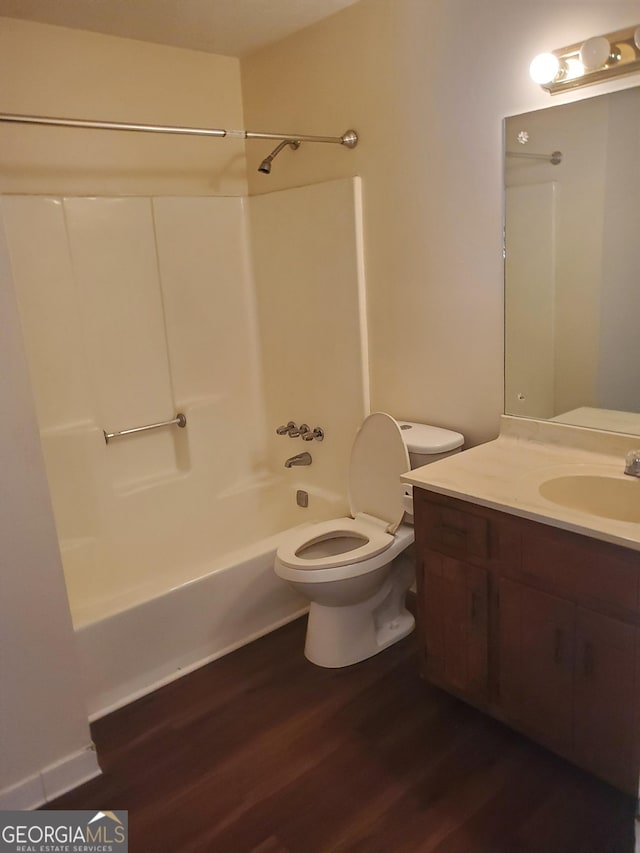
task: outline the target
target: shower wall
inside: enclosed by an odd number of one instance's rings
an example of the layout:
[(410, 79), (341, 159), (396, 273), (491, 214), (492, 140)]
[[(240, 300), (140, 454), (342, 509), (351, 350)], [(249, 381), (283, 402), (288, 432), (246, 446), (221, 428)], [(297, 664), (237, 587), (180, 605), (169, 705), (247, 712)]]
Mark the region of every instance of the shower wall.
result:
[[(239, 199), (129, 199), (8, 197), (2, 203), (45, 455), (72, 608), (145, 582), (149, 575), (205, 560), (214, 540), (217, 548), (233, 547), (236, 534), (222, 518), (219, 504), (233, 502), (233, 490), (240, 480), (255, 478), (264, 466), (264, 421), (243, 201)], [(188, 413), (187, 429), (168, 428), (106, 443), (101, 433), (172, 418), (179, 409)], [(162, 550), (148, 548), (159, 535), (164, 543)]]
[(355, 434), (369, 408), (369, 392), (364, 267), (362, 257), (361, 187), (360, 178), (340, 180), (251, 197), (250, 202), (251, 238), (258, 309), (262, 368), (267, 416), (271, 426), (292, 420), (322, 427), (327, 432), (324, 442), (304, 442), (276, 436), (272, 428), (268, 432), (268, 457), (271, 465), (281, 471), (285, 458), (304, 449), (312, 452), (313, 466), (299, 470), (315, 492), (326, 490), (346, 496), (349, 455)]
[[(252, 200), (237, 198), (94, 198), (5, 196), (1, 205), (17, 293), (68, 591), (76, 626), (214, 569), (220, 556), (318, 514), (336, 511), (335, 493), (346, 509), (344, 471), (350, 443), (364, 412), (358, 187), (350, 180), (264, 196), (248, 216)], [(303, 441), (275, 437), (275, 426), (291, 418), (326, 428), (326, 442), (305, 444), (315, 459), (310, 469), (284, 469), (283, 460), (303, 449)], [(103, 430), (110, 432), (173, 418), (178, 410), (187, 414), (187, 428), (169, 427), (104, 443)], [(308, 514), (295, 505), (293, 484), (312, 492)]]

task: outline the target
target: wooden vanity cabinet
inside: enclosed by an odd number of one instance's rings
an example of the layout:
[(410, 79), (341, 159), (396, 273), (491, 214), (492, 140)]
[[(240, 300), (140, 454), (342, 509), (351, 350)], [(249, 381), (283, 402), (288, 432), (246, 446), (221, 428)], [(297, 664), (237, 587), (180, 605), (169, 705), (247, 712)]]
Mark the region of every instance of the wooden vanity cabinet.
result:
[(640, 553), (607, 544), (462, 501), (414, 489), (417, 556), (418, 627), (423, 675), (431, 682), (500, 719), (628, 793), (637, 794), (640, 759), (640, 611), (639, 607)]
[(520, 724), (547, 745), (560, 751), (566, 751), (571, 746), (573, 731), (573, 680), (575, 653), (574, 605), (564, 599), (534, 590), (505, 578), (499, 578), (499, 685), (498, 704), (506, 718)]
[(431, 680), (479, 702), (486, 702), (488, 698), (488, 634), (487, 625), (488, 603), (488, 577), (485, 569), (433, 552), (425, 565), (421, 597), (424, 603), (424, 621), (425, 657), (425, 675)]
[(576, 608), (576, 657), (574, 691), (574, 754), (578, 763), (622, 788), (631, 792), (638, 791), (638, 763), (635, 756), (638, 723), (634, 700), (635, 661), (638, 630), (635, 626), (580, 608)]

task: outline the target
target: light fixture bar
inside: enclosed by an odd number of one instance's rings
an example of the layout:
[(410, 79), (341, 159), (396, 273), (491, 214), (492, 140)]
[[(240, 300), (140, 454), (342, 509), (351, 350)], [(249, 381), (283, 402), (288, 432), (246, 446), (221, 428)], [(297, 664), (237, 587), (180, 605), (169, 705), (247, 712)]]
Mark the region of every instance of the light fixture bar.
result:
[[(557, 94), (561, 92), (604, 81), (618, 76), (640, 72), (640, 26), (633, 26), (552, 51), (552, 55), (558, 59), (559, 70), (552, 80), (540, 82), (541, 87), (551, 94)], [(585, 57), (593, 55), (594, 51), (588, 48), (600, 48), (605, 41), (609, 43), (610, 49), (607, 57), (606, 50), (599, 68), (588, 67), (590, 63)]]

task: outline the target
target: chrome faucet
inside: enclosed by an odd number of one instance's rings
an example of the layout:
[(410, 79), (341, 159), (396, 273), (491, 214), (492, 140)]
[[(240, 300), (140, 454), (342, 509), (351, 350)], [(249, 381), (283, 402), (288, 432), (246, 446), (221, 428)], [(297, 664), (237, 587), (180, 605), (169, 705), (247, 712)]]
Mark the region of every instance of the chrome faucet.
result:
[(625, 465), (624, 474), (640, 478), (640, 450), (633, 450), (628, 452), (625, 458)]
[(312, 464), (312, 458), (310, 453), (306, 452), (302, 452), (286, 460), (284, 464), (287, 469), (294, 466), (307, 466)]

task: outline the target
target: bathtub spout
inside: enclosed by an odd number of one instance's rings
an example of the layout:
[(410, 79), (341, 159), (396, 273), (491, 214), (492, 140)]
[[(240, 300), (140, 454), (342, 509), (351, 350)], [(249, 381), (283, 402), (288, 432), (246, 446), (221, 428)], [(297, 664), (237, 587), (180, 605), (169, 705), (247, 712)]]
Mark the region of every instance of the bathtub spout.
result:
[(286, 460), (284, 464), (287, 469), (294, 466), (307, 466), (312, 464), (312, 458), (309, 452), (302, 452)]

